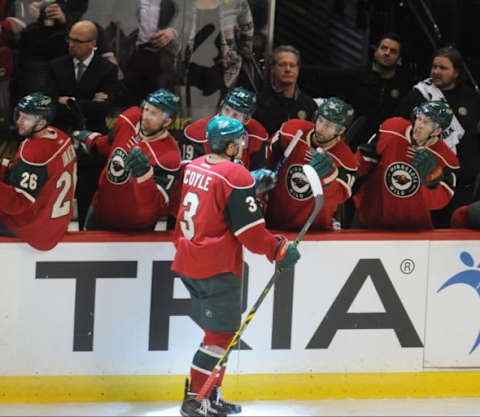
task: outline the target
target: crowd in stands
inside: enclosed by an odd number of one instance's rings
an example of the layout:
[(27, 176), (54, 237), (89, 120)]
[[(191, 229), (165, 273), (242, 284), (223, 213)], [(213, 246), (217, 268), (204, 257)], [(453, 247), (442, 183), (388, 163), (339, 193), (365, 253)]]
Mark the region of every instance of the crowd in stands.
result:
[[(480, 97), (467, 80), (461, 52), (452, 46), (439, 48), (433, 55), (429, 77), (417, 80), (401, 66), (403, 44), (397, 33), (384, 33), (377, 41), (372, 59), (365, 67), (352, 69), (318, 67), (318, 83), (324, 85), (325, 97), (311, 98), (298, 84), (301, 67), (300, 51), (292, 45), (277, 45), (268, 60), (263, 85), (258, 89), (258, 60), (254, 53), (255, 27), (248, 0), (199, 0), (188, 2), (138, 0), (138, 28), (131, 57), (120, 64), (107, 32), (98, 23), (82, 18), (88, 8), (88, 0), (33, 0), (16, 1), (4, 0), (0, 2), (0, 122), (2, 169), (2, 185), (18, 193), (12, 195), (16, 209), (0, 206), (0, 226), (8, 235), (25, 236), (25, 232), (7, 227), (23, 207), (32, 211), (41, 202), (61, 211), (68, 220), (77, 211), (80, 230), (154, 230), (158, 221), (168, 217), (168, 227), (173, 228), (178, 211), (186, 162), (210, 153), (206, 127), (213, 118), (223, 116), (239, 120), (245, 131), (243, 142), (233, 159), (248, 169), (256, 181), (257, 199), (270, 229), (300, 229), (312, 207), (311, 191), (301, 168), (305, 163), (313, 165), (325, 189), (325, 204), (312, 229), (329, 230), (354, 227), (390, 229), (468, 227), (480, 224), (480, 210), (475, 206), (480, 182), (480, 145), (478, 127), (480, 119)], [(75, 197), (66, 191), (56, 199), (43, 199), (41, 190), (52, 176), (48, 169), (51, 157), (63, 152), (68, 137), (74, 141), (75, 157), (68, 156), (69, 188), (75, 190)], [(53, 138), (58, 142), (49, 152), (32, 145), (35, 140)], [(67, 190), (65, 177), (60, 174), (56, 188)], [(291, 142), (296, 146), (286, 160), (282, 159)], [(25, 15), (18, 17), (16, 11), (20, 2)], [(186, 113), (191, 122), (182, 125)], [(26, 163), (25, 178), (21, 171)]]

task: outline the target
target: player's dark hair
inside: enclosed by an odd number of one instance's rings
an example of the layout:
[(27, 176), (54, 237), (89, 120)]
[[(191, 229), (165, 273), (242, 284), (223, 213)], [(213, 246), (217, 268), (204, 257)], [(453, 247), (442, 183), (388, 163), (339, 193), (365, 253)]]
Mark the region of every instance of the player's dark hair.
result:
[(401, 36), (394, 32), (389, 32), (382, 34), (379, 38), (376, 47), (377, 50), (383, 40), (388, 39), (390, 39), (398, 43), (399, 45), (399, 49), (400, 55), (402, 52), (402, 41)]

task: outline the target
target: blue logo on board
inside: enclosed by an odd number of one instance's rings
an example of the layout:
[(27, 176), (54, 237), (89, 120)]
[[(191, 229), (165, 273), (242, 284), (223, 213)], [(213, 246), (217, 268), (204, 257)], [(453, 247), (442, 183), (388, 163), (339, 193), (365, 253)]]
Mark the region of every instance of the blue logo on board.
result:
[[(471, 287), (480, 295), (480, 264), (476, 266), (476, 269), (467, 269), (461, 272), (456, 274), (447, 280), (437, 291), (437, 293), (450, 286), (456, 284), (465, 284)], [(460, 258), (464, 265), (468, 267), (474, 267), (474, 260), (472, 256), (467, 252), (465, 251), (460, 253)], [(469, 353), (470, 355), (477, 348), (480, 343), (480, 331), (476, 340)]]

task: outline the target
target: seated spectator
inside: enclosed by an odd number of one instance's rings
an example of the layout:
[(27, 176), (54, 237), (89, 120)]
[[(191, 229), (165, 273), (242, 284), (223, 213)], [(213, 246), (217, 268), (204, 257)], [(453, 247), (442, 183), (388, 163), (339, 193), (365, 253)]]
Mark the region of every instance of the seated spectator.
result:
[(184, 130), (184, 136), (179, 144), (181, 148), (182, 156), (183, 160), (192, 160), (202, 155), (210, 153), (210, 151), (206, 137), (206, 127), (208, 123), (214, 116), (219, 115), (233, 118), (239, 121), (243, 124), (248, 135), (241, 158), (242, 163), (248, 170), (254, 170), (265, 166), (265, 150), (268, 137), (267, 133), (264, 127), (252, 117), (256, 107), (256, 97), (254, 93), (239, 87), (228, 92), (222, 100), (217, 114), (209, 116), (189, 124)]
[(300, 52), (292, 46), (284, 45), (276, 48), (273, 53), (273, 58), (270, 64), (270, 82), (259, 95), (257, 108), (253, 116), (257, 120), (265, 127), (270, 136), (281, 128), (282, 123), (290, 119), (297, 119), (312, 120), (317, 106), (313, 99), (309, 96), (301, 91), (297, 84), (300, 68)]
[[(268, 152), (267, 166), (275, 171), (275, 167), (282, 158), (286, 149), (298, 131), (301, 131), (301, 138), (279, 171), (277, 185), (268, 193), (268, 204), (266, 214), (267, 225), (271, 228), (288, 229), (301, 229), (313, 210), (314, 200), (310, 186), (302, 170), (302, 165), (309, 162), (315, 169), (323, 185), (325, 200), (324, 205), (312, 224), (312, 229), (332, 229), (333, 216), (338, 206), (351, 196), (351, 189), (356, 178), (357, 162), (349, 147), (344, 143), (343, 139), (346, 129), (352, 121), (354, 116), (354, 110), (350, 105), (335, 97), (324, 101), (315, 113), (314, 122), (304, 120), (294, 119), (285, 122), (274, 136)], [(262, 171), (259, 175), (253, 174), (262, 183)]]
[(73, 201), (76, 178), (76, 155), (71, 139), (59, 129), (50, 125), (55, 115), (55, 103), (51, 98), (40, 93), (33, 93), (20, 100), (15, 112), (15, 119), (19, 134), (24, 139), (13, 161), (3, 159), (0, 170), (0, 188), (2, 196), (0, 203), (0, 232), (5, 235), (20, 237), (36, 249), (48, 250), (54, 247), (61, 239), (67, 230), (70, 221), (73, 215)]
[(408, 118), (412, 109), (421, 102), (425, 100), (441, 100), (448, 103), (453, 112), (453, 119), (451, 125), (443, 129), (442, 138), (453, 151), (457, 154), (460, 166), (457, 174), (458, 178), (455, 193), (449, 204), (439, 211), (432, 213), (435, 227), (449, 228), (452, 213), (458, 207), (472, 202), (474, 184), (476, 178), (480, 173), (480, 166), (478, 162), (480, 158), (479, 136), (476, 127), (480, 117), (480, 96), (466, 81), (463, 58), (457, 49), (450, 47), (446, 47), (435, 51), (432, 63), (430, 77), (416, 84), (413, 89), (400, 103), (395, 113), (400, 116)]
[(74, 133), (75, 138), (84, 143), (90, 152), (94, 151), (109, 157), (106, 165), (102, 172), (86, 221), (86, 229), (137, 230), (152, 230), (159, 219), (167, 215), (170, 192), (180, 166), (180, 153), (174, 138), (169, 134), (168, 130), (180, 108), (180, 97), (166, 90), (160, 89), (147, 96), (140, 107), (136, 106), (126, 110), (118, 117), (113, 134), (102, 136), (100, 133), (83, 130)]
[[(100, 56), (96, 50), (96, 42), (98, 34), (96, 25), (90, 21), (79, 21), (72, 26), (69, 32), (68, 39), (69, 55), (54, 59), (50, 62), (49, 83), (49, 91), (57, 102), (57, 115), (55, 123), (67, 131), (84, 128), (106, 134), (106, 116), (111, 110), (118, 91), (118, 67), (106, 58)], [(79, 153), (78, 167), (79, 171), (77, 193), (79, 227), (83, 226), (86, 213), (97, 184), (99, 175), (105, 163), (105, 159), (97, 154), (91, 157)]]
[(26, 27), (21, 36), (19, 52), (19, 67), (15, 86), (16, 94), (22, 96), (32, 91), (46, 91), (48, 84), (48, 64), (50, 60), (66, 54), (68, 50), (65, 40), (70, 26), (79, 19), (88, 7), (88, 0), (44, 0), (31, 2), (28, 8), (30, 16), (35, 20)]
[(427, 101), (416, 107), (412, 113), (414, 123), (399, 117), (391, 118), (382, 123), (377, 134), (368, 143), (359, 145), (356, 156), (359, 161), (359, 186), (354, 198), (359, 222), (352, 227), (402, 229), (429, 229), (433, 227), (430, 211), (440, 209), (446, 206), (453, 196), (459, 164), (456, 156), (441, 138), (442, 131), (450, 125), (453, 115), (451, 108), (444, 101)]
[(413, 76), (399, 65), (402, 55), (402, 44), (400, 39), (395, 33), (387, 33), (382, 36), (375, 50), (373, 58), (369, 66), (360, 70), (351, 70), (337, 71), (337, 80), (339, 72), (343, 76), (341, 83), (327, 83), (331, 89), (338, 87), (337, 93), (341, 92), (354, 108), (357, 117), (363, 117), (364, 124), (349, 144), (354, 153), (359, 143), (366, 143), (377, 130), (379, 125), (388, 118), (393, 116), (396, 108), (401, 99), (409, 92), (413, 84)]

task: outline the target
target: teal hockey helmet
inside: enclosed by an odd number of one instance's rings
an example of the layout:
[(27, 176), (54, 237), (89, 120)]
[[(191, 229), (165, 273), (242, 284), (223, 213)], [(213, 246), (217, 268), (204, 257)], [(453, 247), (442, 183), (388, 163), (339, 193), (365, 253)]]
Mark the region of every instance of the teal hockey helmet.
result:
[(223, 153), (226, 149), (229, 143), (233, 142), (240, 147), (244, 134), (245, 136), (245, 130), (243, 124), (237, 120), (223, 116), (216, 116), (209, 121), (206, 128), (206, 136), (210, 148), (213, 153)]

